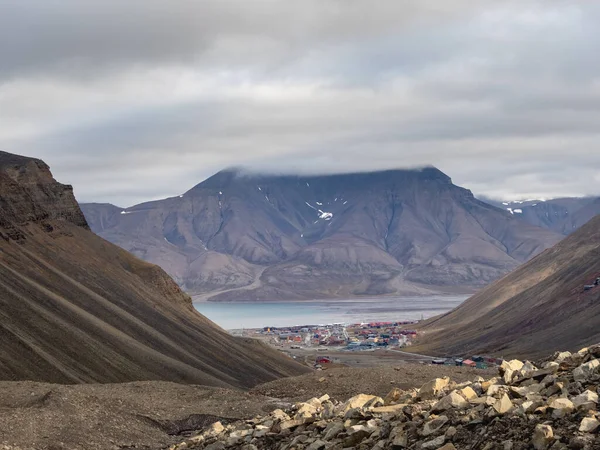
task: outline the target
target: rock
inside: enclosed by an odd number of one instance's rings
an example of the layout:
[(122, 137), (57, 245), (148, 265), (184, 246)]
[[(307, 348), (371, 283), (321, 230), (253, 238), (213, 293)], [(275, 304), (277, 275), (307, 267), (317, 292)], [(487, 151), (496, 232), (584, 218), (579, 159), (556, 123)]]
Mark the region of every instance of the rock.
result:
[(389, 392), (384, 399), (384, 404), (387, 405), (398, 402), (398, 401), (400, 397), (403, 393), (404, 392), (397, 388), (395, 388)]
[(595, 418), (584, 418), (581, 422), (579, 427), (579, 431), (587, 433), (592, 433), (596, 431), (600, 426), (600, 422)]
[(408, 405), (404, 404), (394, 404), (396, 405), (391, 405), (372, 408), (370, 411), (371, 412), (375, 414), (396, 413), (401, 412), (404, 407)]
[(408, 437), (407, 433), (403, 430), (399, 430), (396, 434), (393, 440), (392, 445), (392, 449), (396, 450), (403, 449), (407, 447), (408, 447)]
[(503, 379), (505, 383), (509, 384), (512, 380), (524, 366), (523, 362), (517, 359), (509, 361), (503, 361), (500, 367), (503, 372)]
[(492, 379), (485, 381), (481, 382), (482, 391), (486, 393), (490, 386), (498, 384), (498, 378), (492, 378)]
[(468, 408), (469, 404), (462, 396), (455, 392), (453, 392), (448, 395), (444, 397), (438, 402), (433, 406), (432, 411), (445, 411), (452, 408), (461, 409)]
[(345, 429), (344, 425), (340, 422), (332, 422), (325, 428), (324, 433), (324, 440), (326, 441), (330, 441), (335, 438), (336, 438), (338, 434), (345, 430)]
[(349, 447), (354, 447), (361, 443), (363, 440), (371, 434), (369, 431), (365, 430), (360, 430), (350, 435), (343, 440), (343, 446), (344, 448)]
[(452, 443), (448, 443), (437, 449), (440, 450), (456, 450), (456, 448)]
[(321, 450), (326, 448), (327, 444), (325, 441), (318, 439), (307, 447), (307, 450)]
[(425, 442), (422, 444), (421, 448), (425, 450), (431, 449), (432, 450), (436, 450), (443, 446), (445, 441), (445, 437), (442, 435), (432, 440)]
[(469, 386), (467, 386), (459, 391), (460, 396), (461, 395), (468, 401), (478, 397), (477, 393)]
[(549, 402), (548, 407), (553, 410), (551, 415), (556, 418), (560, 418), (564, 417), (574, 411), (575, 407), (573, 403), (567, 398), (557, 398)]
[(570, 357), (571, 357), (571, 353), (567, 351), (565, 352), (557, 352), (554, 357), (554, 362), (559, 363), (563, 362), (565, 360)]
[(284, 412), (284, 411), (280, 409), (276, 409), (270, 413), (270, 418), (271, 416), (274, 420), (283, 421), (290, 420), (290, 419), (289, 415)]
[(293, 419), (291, 420), (284, 421), (279, 424), (279, 427), (282, 432), (283, 431), (289, 429), (295, 428), (299, 426), (304, 424), (306, 422), (302, 419)]
[(588, 361), (587, 363), (582, 364), (573, 371), (573, 377), (575, 381), (585, 381), (589, 379), (597, 370), (600, 365), (600, 361), (596, 359)]
[(498, 414), (505, 414), (510, 411), (513, 407), (513, 404), (507, 394), (505, 394), (493, 405), (494, 411), (495, 409)]
[(441, 391), (446, 387), (447, 387), (450, 381), (448, 377), (442, 378), (437, 378), (426, 383), (419, 389), (419, 397), (422, 399), (432, 399), (436, 398)]
[(535, 449), (536, 450), (546, 450), (553, 441), (553, 430), (551, 426), (543, 424), (538, 424), (535, 429), (532, 439), (532, 443)]
[(206, 437), (207, 436), (216, 436), (222, 433), (225, 429), (223, 425), (222, 425), (220, 421), (218, 421), (209, 426), (208, 429), (202, 434)]
[(435, 433), (443, 427), (448, 421), (448, 417), (442, 415), (426, 423), (423, 428), (422, 435), (424, 436), (428, 436)]
[(379, 407), (384, 405), (384, 401), (381, 397), (375, 396), (370, 400), (365, 403), (362, 407), (366, 409), (370, 408)]
[(342, 410), (344, 413), (352, 409), (364, 407), (367, 403), (379, 397), (371, 395), (360, 394), (353, 397), (346, 401), (342, 407)]
[(577, 408), (581, 407), (585, 407), (586, 409), (590, 409), (595, 406), (598, 402), (598, 394), (589, 390), (586, 390), (581, 394), (573, 398), (572, 401), (575, 407)]

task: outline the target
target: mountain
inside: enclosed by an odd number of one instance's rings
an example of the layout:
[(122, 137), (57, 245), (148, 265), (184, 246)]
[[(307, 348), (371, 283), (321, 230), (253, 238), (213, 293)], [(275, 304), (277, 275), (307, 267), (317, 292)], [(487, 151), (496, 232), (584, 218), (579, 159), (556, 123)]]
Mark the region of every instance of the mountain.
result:
[(450, 355), (459, 354), (483, 354), (488, 353), (507, 356), (537, 357), (561, 348), (572, 350), (600, 341), (600, 286), (586, 291), (582, 286), (593, 284), (596, 278), (600, 276), (600, 216), (593, 219), (552, 248), (547, 250), (502, 279), (482, 290), (449, 313), (426, 322), (423, 329), (424, 339), (414, 350)]
[(122, 209), (105, 205), (83, 204), (83, 210), (94, 232), (138, 256), (163, 267), (186, 291), (215, 301), (228, 300), (343, 298), (362, 295), (401, 294), (425, 294), (433, 292), (455, 292), (485, 285), (562, 239), (559, 234), (523, 223), (507, 212), (475, 199), (470, 191), (454, 185), (449, 177), (434, 167), (418, 170), (403, 170), (323, 176), (282, 176), (249, 174), (239, 170), (222, 171), (179, 196)]
[(505, 209), (516, 217), (524, 221), (533, 225), (546, 228), (562, 234), (567, 235), (576, 230), (586, 223), (593, 217), (600, 214), (600, 197), (567, 197), (547, 200), (532, 200), (503, 202), (494, 200), (482, 199), (482, 200), (499, 207)]
[(281, 354), (253, 340), (234, 338), (195, 311), (189, 296), (158, 266), (144, 262), (91, 232), (70, 187), (56, 182), (46, 164), (39, 160), (0, 152), (0, 380), (28, 380), (60, 383), (100, 382), (104, 383), (140, 380), (161, 380), (227, 387), (247, 387), (283, 376), (298, 374), (307, 370)]

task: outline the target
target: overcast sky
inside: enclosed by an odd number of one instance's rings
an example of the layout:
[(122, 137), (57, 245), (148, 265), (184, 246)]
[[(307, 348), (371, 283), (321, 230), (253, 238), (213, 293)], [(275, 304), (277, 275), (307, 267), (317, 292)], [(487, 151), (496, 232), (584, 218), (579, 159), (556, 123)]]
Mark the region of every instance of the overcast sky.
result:
[(218, 170), (233, 165), (280, 172), (329, 173), (434, 165), (477, 194), (507, 199), (600, 193), (600, 2), (545, 0), (374, 0), (0, 0), (0, 150), (38, 157), (49, 163), (58, 181), (73, 184), (79, 201), (107, 201), (123, 206), (182, 193)]

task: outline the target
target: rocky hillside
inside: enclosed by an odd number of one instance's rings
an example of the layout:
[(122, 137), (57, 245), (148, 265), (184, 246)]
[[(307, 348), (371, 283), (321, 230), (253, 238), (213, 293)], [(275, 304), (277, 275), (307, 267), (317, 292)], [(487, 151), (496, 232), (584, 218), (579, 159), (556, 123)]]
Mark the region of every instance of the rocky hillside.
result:
[(567, 235), (573, 232), (585, 224), (592, 218), (600, 213), (600, 197), (583, 197), (581, 198), (559, 198), (547, 200), (529, 200), (523, 201), (501, 202), (484, 200), (490, 203), (506, 210), (517, 218), (533, 225), (549, 229), (562, 234)]
[(216, 300), (290, 299), (349, 297), (358, 295), (413, 294), (470, 289), (489, 283), (561, 239), (561, 235), (519, 221), (507, 212), (475, 199), (471, 192), (453, 184), (450, 178), (435, 168), (415, 170), (310, 177), (249, 175), (235, 170), (221, 172), (201, 183), (181, 196), (120, 209), (108, 205), (84, 204), (83, 210), (94, 232), (138, 256), (163, 267), (186, 291)]
[(415, 350), (440, 354), (471, 354), (492, 353), (505, 356), (512, 355), (540, 356), (557, 348), (575, 349), (600, 340), (600, 286), (594, 286), (588, 290), (584, 290), (584, 285), (592, 285), (600, 273), (600, 215), (556, 245), (522, 266), (504, 278), (482, 290), (449, 313), (426, 322), (423, 328), (424, 336)]
[(0, 380), (30, 380), (62, 383), (113, 382), (140, 380), (163, 380), (229, 387), (247, 387), (282, 376), (301, 373), (307, 370), (288, 358), (254, 341), (233, 338), (194, 310), (190, 299), (161, 268), (140, 260), (91, 232), (69, 186), (54, 181), (47, 165), (38, 160), (0, 152)]
[(352, 448), (358, 450), (387, 449), (451, 450), (476, 449), (497, 450), (600, 449), (598, 402), (598, 384), (600, 380), (600, 345), (571, 354), (566, 352), (556, 354), (538, 368), (533, 363), (516, 360), (502, 362), (499, 377), (457, 384), (448, 378), (437, 378), (417, 389), (406, 391), (394, 389), (385, 398), (361, 394), (341, 403), (326, 395), (299, 403), (287, 410), (278, 409), (267, 415), (223, 425), (218, 421), (170, 450), (195, 449), (241, 449), (248, 450), (271, 449), (339, 450)]

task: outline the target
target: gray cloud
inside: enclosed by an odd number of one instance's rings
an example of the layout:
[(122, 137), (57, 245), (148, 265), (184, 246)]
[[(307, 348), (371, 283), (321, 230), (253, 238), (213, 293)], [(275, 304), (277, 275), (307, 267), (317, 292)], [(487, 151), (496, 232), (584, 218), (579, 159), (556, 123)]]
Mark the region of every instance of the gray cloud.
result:
[(289, 2), (278, 0), (167, 1), (163, 0), (25, 0), (0, 2), (0, 149), (45, 158), (59, 180), (73, 184), (80, 201), (110, 201), (124, 206), (145, 200), (179, 194), (219, 169), (233, 164), (277, 172), (328, 173), (434, 164), (477, 194), (508, 198), (568, 195), (600, 194), (600, 176), (592, 169), (599, 166), (600, 60), (596, 58), (599, 34), (600, 7), (593, 2), (573, 1), (395, 0), (375, 2), (344, 0)]

